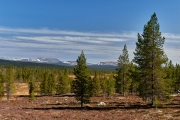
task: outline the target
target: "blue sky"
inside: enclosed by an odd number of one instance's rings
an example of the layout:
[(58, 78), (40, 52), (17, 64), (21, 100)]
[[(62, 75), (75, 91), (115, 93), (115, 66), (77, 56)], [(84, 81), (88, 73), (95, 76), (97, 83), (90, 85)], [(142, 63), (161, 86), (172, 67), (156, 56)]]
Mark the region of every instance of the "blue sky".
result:
[(29, 0), (0, 0), (0, 56), (13, 58), (14, 57), (32, 58), (45, 57), (57, 58), (62, 61), (72, 60), (76, 60), (83, 49), (87, 59), (87, 62), (93, 63), (97, 63), (101, 61), (117, 61), (118, 58), (122, 51), (124, 44), (126, 44), (129, 52), (130, 61), (133, 57), (133, 54), (137, 40), (137, 33), (142, 33), (143, 27), (149, 20), (152, 14), (156, 12), (160, 26), (160, 30), (166, 39), (164, 46), (164, 50), (170, 60), (171, 59), (174, 63), (180, 63), (180, 0), (169, 1), (171, 0), (153, 0), (149, 1), (145, 0), (87, 0), (45, 0), (41, 1), (35, 0), (27, 1)]

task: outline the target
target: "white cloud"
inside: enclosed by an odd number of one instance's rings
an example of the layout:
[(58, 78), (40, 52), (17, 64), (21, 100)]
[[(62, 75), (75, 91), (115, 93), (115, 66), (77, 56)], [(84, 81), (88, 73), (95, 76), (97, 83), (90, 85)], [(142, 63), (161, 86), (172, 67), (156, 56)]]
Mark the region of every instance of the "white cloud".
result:
[(164, 33), (163, 36), (167, 39), (180, 39), (180, 34), (176, 34), (168, 33)]
[(108, 33), (92, 32), (84, 32), (70, 31), (56, 30), (48, 29), (42, 28), (44, 29), (31, 29), (17, 28), (13, 28), (1, 27), (0, 25), (0, 33), (7, 34), (21, 34), (19, 33), (24, 34), (24, 33), (33, 34), (43, 34), (47, 35), (45, 34), (57, 35), (61, 35), (76, 36), (87, 36), (94, 37), (92, 36), (97, 37), (110, 37), (119, 38), (117, 37), (124, 38), (122, 37), (129, 38), (136, 38), (137, 34), (136, 32), (124, 32), (119, 34), (117, 33)]
[[(58, 30), (44, 29), (32, 29), (14, 28), (0, 27), (0, 35), (1, 33), (0, 42), (1, 42), (0, 47), (0, 55), (9, 55), (13, 57), (23, 56), (26, 57), (39, 57), (40, 55), (44, 57), (48, 56), (49, 57), (56, 57), (62, 60), (75, 60), (83, 49), (86, 55), (91, 57), (89, 62), (96, 62), (113, 60), (116, 61), (121, 53), (123, 48), (124, 44), (127, 44), (127, 46), (130, 58), (131, 59), (133, 58), (133, 54), (135, 47), (135, 42), (137, 42), (137, 32), (133, 31), (129, 32), (113, 33), (87, 32), (67, 31)], [(178, 62), (180, 57), (180, 48), (176, 47), (180, 45), (180, 35), (176, 34), (168, 33), (164, 33), (163, 35), (166, 39), (164, 49), (169, 58), (173, 60)], [(4, 56), (7, 57), (9, 56)]]

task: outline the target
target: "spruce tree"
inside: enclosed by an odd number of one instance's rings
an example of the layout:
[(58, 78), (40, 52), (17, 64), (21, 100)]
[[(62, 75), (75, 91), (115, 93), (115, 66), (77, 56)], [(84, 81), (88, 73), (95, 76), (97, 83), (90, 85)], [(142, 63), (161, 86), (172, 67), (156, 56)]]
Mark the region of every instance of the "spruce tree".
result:
[(43, 75), (43, 79), (40, 85), (40, 90), (41, 94), (46, 95), (48, 94), (48, 73), (46, 71)]
[(115, 80), (112, 73), (111, 73), (107, 79), (106, 84), (106, 92), (107, 96), (109, 96), (115, 93)]
[(46, 95), (51, 95), (55, 94), (56, 88), (56, 84), (55, 77), (53, 73), (48, 73), (47, 70), (44, 74), (43, 79), (40, 86), (40, 90), (41, 94)]
[(68, 75), (68, 71), (66, 68), (61, 76), (60, 74), (60, 77), (58, 81), (58, 83), (56, 89), (56, 93), (59, 94), (65, 94), (70, 92), (71, 88), (70, 84), (71, 80)]
[(35, 80), (33, 79), (33, 75), (30, 75), (28, 84), (29, 86), (29, 100), (31, 101), (35, 99), (35, 87), (36, 89), (35, 84)]
[(157, 19), (155, 12), (151, 17), (150, 21), (148, 21), (144, 28), (142, 35), (141, 36), (138, 32), (138, 41), (136, 44), (136, 48), (134, 54), (135, 56), (133, 61), (138, 65), (140, 82), (139, 88), (140, 96), (141, 96), (145, 99), (151, 99), (152, 105), (154, 105), (155, 98), (160, 98), (164, 96), (166, 94), (164, 90), (164, 81), (163, 79), (165, 75), (164, 74), (162, 71), (162, 66), (167, 60), (165, 53), (164, 55), (163, 45), (165, 41), (165, 38), (161, 36), (161, 32), (159, 31), (160, 27), (159, 28), (158, 17)]
[(166, 73), (165, 82), (165, 86), (166, 84), (167, 91), (172, 92), (170, 93), (174, 92), (175, 88), (176, 90), (176, 84), (175, 86), (176, 81), (175, 83), (176, 79), (176, 74), (174, 73), (176, 73), (175, 69), (176, 69), (174, 65), (173, 65), (171, 60), (165, 65), (164, 69), (164, 73)]
[(105, 95), (107, 90), (107, 80), (108, 80), (107, 76), (101, 74), (99, 80), (100, 78), (100, 84), (102, 93)]
[(93, 95), (97, 96), (98, 95), (100, 94), (101, 90), (100, 80), (97, 74), (97, 71), (95, 71), (95, 74), (93, 79), (92, 80), (92, 91)]
[(48, 94), (50, 95), (54, 95), (56, 91), (56, 82), (54, 73), (50, 73), (48, 77)]
[(82, 50), (80, 57), (79, 55), (77, 61), (76, 59), (77, 64), (74, 69), (75, 80), (72, 83), (72, 87), (73, 91), (75, 94), (76, 99), (81, 102), (81, 107), (83, 107), (83, 103), (87, 103), (91, 101), (90, 100), (92, 96), (92, 83), (91, 78), (89, 72), (89, 70), (86, 64), (86, 59), (83, 51)]
[(118, 68), (116, 68), (116, 72), (117, 76), (115, 77), (116, 79), (116, 92), (123, 94), (123, 96), (125, 96), (125, 92), (127, 92), (130, 84), (130, 79), (128, 77), (128, 71), (129, 61), (129, 57), (127, 47), (125, 43), (123, 50), (122, 49), (122, 53), (119, 57), (118, 62)]

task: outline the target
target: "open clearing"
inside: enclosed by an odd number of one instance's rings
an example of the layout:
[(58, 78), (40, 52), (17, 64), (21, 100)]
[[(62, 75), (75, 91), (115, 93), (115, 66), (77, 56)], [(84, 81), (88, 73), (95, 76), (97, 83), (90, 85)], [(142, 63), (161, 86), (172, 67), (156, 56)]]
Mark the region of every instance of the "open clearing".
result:
[[(26, 89), (25, 84), (20, 84), (23, 86), (19, 86), (19, 90), (17, 87), (17, 91), (23, 91), (24, 95), (18, 92), (14, 95), (13, 99), (8, 101), (4, 99), (0, 101), (0, 120), (24, 120), (22, 119), (30, 120), (49, 120), (54, 119), (61, 120), (59, 119), (66, 120), (180, 120), (180, 96), (176, 96), (172, 102), (172, 103), (164, 107), (158, 108), (152, 108), (149, 106), (138, 97), (134, 95), (129, 95), (125, 97), (119, 95), (115, 95), (112, 97), (93, 97), (91, 103), (84, 105), (84, 108), (80, 108), (80, 104), (74, 99), (73, 95), (59, 96), (51, 96), (53, 97), (45, 96), (37, 96), (35, 100), (31, 102), (29, 101)], [(99, 106), (97, 104), (104, 101), (105, 105)]]

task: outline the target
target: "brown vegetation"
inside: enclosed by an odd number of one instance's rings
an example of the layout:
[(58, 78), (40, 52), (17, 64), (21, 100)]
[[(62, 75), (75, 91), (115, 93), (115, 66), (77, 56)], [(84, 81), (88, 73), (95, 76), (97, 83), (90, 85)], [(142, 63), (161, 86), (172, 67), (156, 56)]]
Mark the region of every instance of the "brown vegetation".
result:
[[(105, 97), (101, 96), (92, 98), (91, 103), (84, 105), (86, 107), (80, 108), (80, 103), (78, 103), (72, 95), (60, 96), (37, 96), (34, 101), (29, 101), (28, 95), (20, 95), (20, 90), (23, 93), (27, 93), (27, 87), (24, 83), (20, 85), (18, 85), (17, 92), (18, 95), (14, 95), (14, 99), (8, 101), (4, 99), (0, 101), (0, 119), (18, 119), (16, 120), (24, 119), (28, 119), (30, 120), (35, 119), (39, 120), (44, 119), (44, 120), (57, 119), (57, 120), (62, 119), (77, 120), (81, 119), (92, 120), (145, 120), (164, 119), (162, 120), (171, 119), (180, 119), (180, 96), (176, 96), (172, 102), (172, 103), (166, 106), (162, 106), (158, 108), (153, 108), (148, 105), (148, 103), (143, 102), (138, 96), (134, 95), (123, 96), (119, 95), (115, 95), (111, 97)], [(106, 105), (102, 106), (98, 106), (98, 102), (105, 102)]]

